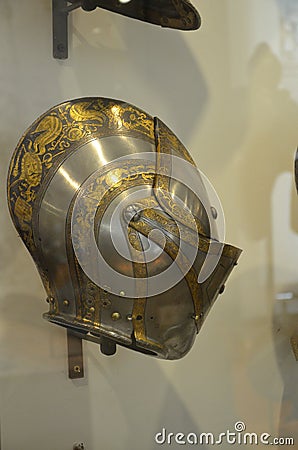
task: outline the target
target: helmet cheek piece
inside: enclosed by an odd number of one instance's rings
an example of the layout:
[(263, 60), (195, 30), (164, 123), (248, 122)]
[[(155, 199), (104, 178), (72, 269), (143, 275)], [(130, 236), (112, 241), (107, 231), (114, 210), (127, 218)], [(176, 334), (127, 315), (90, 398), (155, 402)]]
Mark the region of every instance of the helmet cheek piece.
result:
[(185, 147), (165, 124), (136, 107), (121, 101), (103, 98), (85, 98), (69, 101), (52, 108), (33, 123), (22, 137), (12, 157), (8, 175), (8, 202), (13, 223), (36, 264), (46, 291), (49, 310), (43, 316), (46, 320), (67, 328), (69, 364), (69, 377), (76, 378), (84, 377), (82, 339), (97, 342), (105, 355), (114, 355), (117, 344), (142, 353), (164, 359), (179, 359), (188, 353), (211, 307), (221, 292), (241, 253), (236, 247), (220, 243), (214, 230), (217, 218), (206, 191), (204, 182)]

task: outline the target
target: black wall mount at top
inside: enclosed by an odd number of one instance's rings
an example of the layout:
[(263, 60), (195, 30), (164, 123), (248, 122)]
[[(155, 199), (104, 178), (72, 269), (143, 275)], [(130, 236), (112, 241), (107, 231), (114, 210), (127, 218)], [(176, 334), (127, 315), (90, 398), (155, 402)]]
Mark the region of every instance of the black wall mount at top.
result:
[(94, 0), (52, 0), (52, 14), (53, 36), (53, 57), (57, 59), (68, 59), (68, 16), (70, 12), (76, 9), (81, 7), (84, 11), (90, 11), (95, 10), (98, 5), (98, 1)]

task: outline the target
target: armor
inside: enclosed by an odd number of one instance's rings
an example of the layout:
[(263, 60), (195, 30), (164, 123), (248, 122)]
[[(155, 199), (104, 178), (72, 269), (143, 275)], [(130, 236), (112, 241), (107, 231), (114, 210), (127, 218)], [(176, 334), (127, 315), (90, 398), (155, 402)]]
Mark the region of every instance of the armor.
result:
[[(98, 7), (120, 14), (125, 16), (165, 27), (184, 30), (194, 30), (199, 28), (201, 24), (200, 16), (192, 4), (187, 0), (96, 0), (82, 0), (82, 8), (87, 11), (93, 10)], [(73, 0), (69, 3), (75, 3)]]
[(14, 225), (34, 260), (46, 290), (50, 309), (43, 317), (49, 321), (67, 328), (80, 337), (98, 342), (106, 354), (113, 354), (116, 344), (164, 359), (179, 359), (188, 352), (209, 311), (242, 252), (238, 248), (222, 243), (222, 212), (214, 194), (207, 189), (208, 181), (199, 171), (187, 150), (171, 130), (159, 119), (134, 106), (121, 101), (103, 98), (83, 98), (65, 102), (52, 108), (33, 123), (21, 138), (12, 157), (8, 175), (8, 203)]

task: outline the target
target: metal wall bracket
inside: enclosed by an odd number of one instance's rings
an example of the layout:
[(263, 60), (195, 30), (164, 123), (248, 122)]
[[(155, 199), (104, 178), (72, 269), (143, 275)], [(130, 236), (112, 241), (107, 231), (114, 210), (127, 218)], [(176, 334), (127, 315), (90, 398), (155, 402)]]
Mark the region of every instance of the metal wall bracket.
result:
[(100, 345), (100, 349), (102, 353), (108, 356), (113, 356), (116, 352), (116, 343), (110, 339), (102, 336), (101, 337), (95, 336), (89, 333), (84, 333), (74, 330), (68, 328), (67, 331), (68, 360), (68, 374), (70, 379), (84, 378), (84, 369), (83, 358), (82, 341), (83, 339)]
[(82, 347), (82, 338), (72, 333), (71, 329), (67, 329), (67, 335), (68, 357), (68, 374), (70, 379), (74, 379), (83, 378), (84, 376), (83, 352)]
[(294, 169), (295, 177), (295, 181), (297, 193), (298, 193), (298, 148), (296, 151), (295, 158)]
[(52, 18), (53, 40), (53, 57), (56, 59), (68, 59), (68, 16), (70, 12), (80, 7), (86, 11), (91, 11), (96, 9), (98, 1), (96, 0), (52, 0)]

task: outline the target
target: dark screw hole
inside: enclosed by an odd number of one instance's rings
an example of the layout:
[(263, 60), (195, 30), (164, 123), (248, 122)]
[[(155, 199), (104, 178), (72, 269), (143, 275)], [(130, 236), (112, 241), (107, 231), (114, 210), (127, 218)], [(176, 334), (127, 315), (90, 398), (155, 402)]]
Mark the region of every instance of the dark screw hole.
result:
[(219, 294), (222, 294), (223, 293), (225, 289), (225, 285), (222, 285), (220, 289), (219, 290)]

